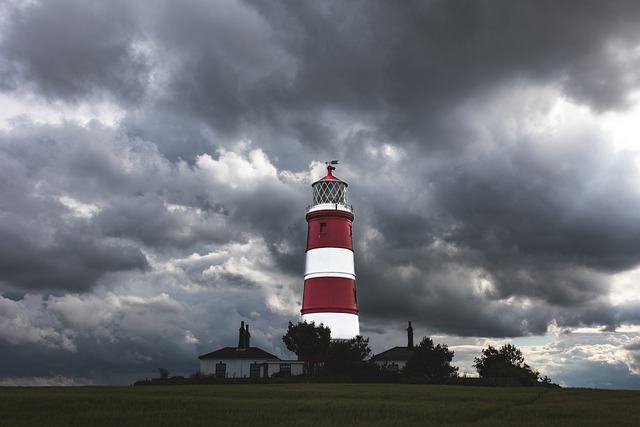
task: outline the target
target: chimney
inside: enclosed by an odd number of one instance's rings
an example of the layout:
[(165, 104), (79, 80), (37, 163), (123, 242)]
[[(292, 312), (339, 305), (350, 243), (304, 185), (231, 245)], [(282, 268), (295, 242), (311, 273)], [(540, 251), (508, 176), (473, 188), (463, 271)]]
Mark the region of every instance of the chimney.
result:
[(408, 342), (407, 345), (408, 349), (413, 349), (413, 329), (411, 323), (411, 321), (408, 322), (407, 335)]
[(244, 349), (245, 347), (245, 343), (246, 341), (245, 336), (244, 321), (241, 321), (241, 325), (239, 329), (239, 334), (238, 349)]
[(245, 344), (245, 348), (248, 349), (250, 348), (250, 338), (251, 334), (249, 332), (249, 324), (247, 324), (246, 327), (245, 335), (244, 336)]

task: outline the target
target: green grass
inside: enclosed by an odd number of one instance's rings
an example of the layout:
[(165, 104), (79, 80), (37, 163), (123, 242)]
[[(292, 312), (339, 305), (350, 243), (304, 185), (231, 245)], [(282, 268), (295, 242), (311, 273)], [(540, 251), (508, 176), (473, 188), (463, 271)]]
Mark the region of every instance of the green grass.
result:
[(609, 426), (640, 425), (640, 392), (577, 389), (497, 388), (423, 385), (359, 384), (280, 384), (276, 385), (205, 385), (195, 386), (0, 388), (0, 425), (15, 426), (45, 425), (50, 426), (96, 426), (111, 425), (160, 426), (164, 425), (189, 426), (205, 425), (220, 426), (428, 426), (432, 425), (479, 426)]

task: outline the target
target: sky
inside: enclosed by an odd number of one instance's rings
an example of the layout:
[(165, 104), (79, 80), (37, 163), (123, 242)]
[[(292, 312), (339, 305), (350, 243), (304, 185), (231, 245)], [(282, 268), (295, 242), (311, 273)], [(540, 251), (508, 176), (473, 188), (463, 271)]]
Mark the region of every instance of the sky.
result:
[(281, 342), (288, 323), (300, 321), (306, 241), (305, 209), (312, 202), (311, 183), (325, 175), (325, 161), (339, 159), (335, 175), (349, 183), (349, 203), (354, 206), (354, 244), (361, 332), (375, 353), (406, 344), (407, 321), (412, 321), (417, 342), (424, 335), (449, 346), (461, 373), (474, 374), (473, 361), (489, 345), (515, 344), (530, 365), (562, 386), (640, 389), (640, 2), (619, 0), (356, 1), (174, 1), (4, 0), (0, 5), (0, 385), (130, 384), (138, 379), (156, 377), (161, 366), (174, 375), (189, 375), (199, 369), (197, 356), (236, 343), (240, 321), (250, 324), (252, 344), (283, 358), (293, 358)]

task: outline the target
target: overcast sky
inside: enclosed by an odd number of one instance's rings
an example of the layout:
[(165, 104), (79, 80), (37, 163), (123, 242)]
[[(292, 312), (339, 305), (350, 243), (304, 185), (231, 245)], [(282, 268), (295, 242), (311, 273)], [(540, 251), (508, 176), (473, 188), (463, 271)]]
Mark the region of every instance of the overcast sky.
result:
[(0, 384), (129, 384), (140, 378), (157, 376), (160, 366), (179, 376), (198, 371), (197, 356), (236, 343), (240, 320), (250, 323), (253, 344), (284, 358), (291, 357), (280, 340), (289, 321), (298, 322), (302, 294), (306, 235), (305, 208), (312, 202), (310, 184), (325, 175), (324, 161), (340, 159), (335, 175), (349, 183), (349, 200), (355, 210), (354, 237), (361, 330), (375, 353), (406, 342), (406, 321), (412, 320), (417, 340), (426, 335), (456, 351), (453, 363), (468, 373), (483, 347), (511, 342), (522, 349), (527, 362), (562, 385), (640, 389), (640, 62), (640, 1), (597, 1), (168, 1), (7, 0), (0, 3)]

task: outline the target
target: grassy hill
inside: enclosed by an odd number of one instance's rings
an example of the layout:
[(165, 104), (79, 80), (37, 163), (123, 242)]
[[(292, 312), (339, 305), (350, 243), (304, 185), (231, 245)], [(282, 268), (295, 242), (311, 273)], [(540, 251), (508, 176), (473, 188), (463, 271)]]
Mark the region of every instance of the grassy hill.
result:
[(392, 384), (265, 384), (261, 385), (205, 385), (142, 387), (0, 388), (0, 426), (30, 426), (34, 425), (63, 426), (75, 425), (90, 426), (124, 425), (147, 426), (171, 425), (184, 426), (212, 425), (227, 426), (440, 426), (444, 425), (467, 426), (635, 426), (640, 425), (640, 391), (536, 388), (498, 388)]

